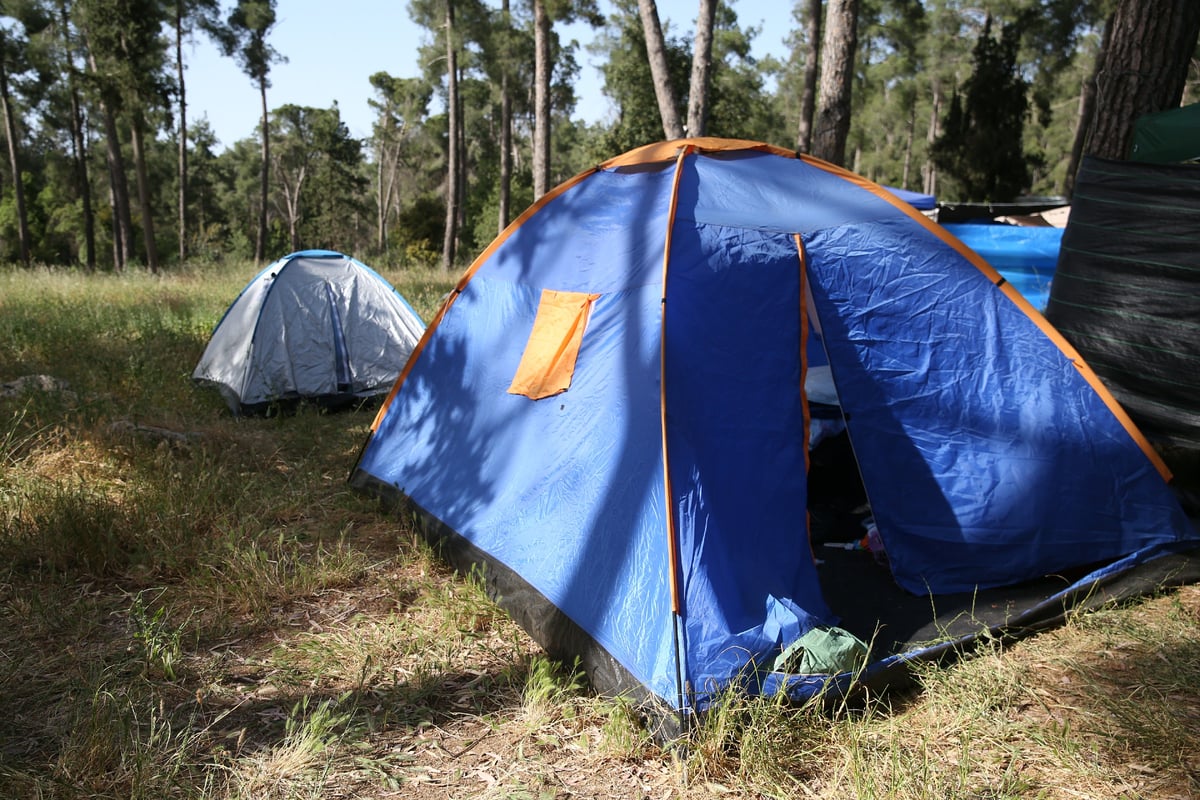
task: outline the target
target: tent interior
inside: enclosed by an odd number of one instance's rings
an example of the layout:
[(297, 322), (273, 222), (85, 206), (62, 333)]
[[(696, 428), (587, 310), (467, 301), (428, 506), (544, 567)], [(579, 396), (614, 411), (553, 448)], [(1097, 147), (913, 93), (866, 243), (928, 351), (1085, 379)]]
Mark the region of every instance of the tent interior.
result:
[(852, 523), (833, 529), (825, 540), (813, 538), (823, 596), (839, 619), (838, 626), (871, 645), (871, 662), (906, 653), (918, 658), (927, 647), (937, 656), (941, 644), (964, 643), (986, 632), (1017, 637), (1060, 622), (1070, 611), (1097, 607), (1105, 603), (1149, 594), (1174, 586), (1200, 581), (1200, 562), (1194, 552), (1164, 556), (1129, 573), (1119, 574), (1072, 592), (1071, 587), (1094, 571), (1103, 569), (1103, 564), (1089, 565), (1013, 585), (952, 594), (916, 595), (905, 591), (893, 580), (885, 560), (862, 546)]
[(919, 596), (906, 592), (892, 581), (886, 567), (876, 564), (871, 554), (856, 550), (833, 549), (821, 554), (820, 580), (828, 604), (841, 619), (840, 626), (870, 645), (869, 663), (884, 667), (876, 672), (869, 667), (862, 676), (861, 685), (877, 691), (882, 687), (902, 688), (910, 682), (906, 662), (934, 660), (968, 651), (972, 644), (993, 637), (1012, 640), (1061, 623), (1072, 612), (1097, 608), (1106, 603), (1138, 597), (1200, 580), (1200, 564), (1193, 553), (1164, 556), (1131, 572), (1075, 592), (1066, 591), (1089, 571), (1085, 568), (1001, 588), (965, 593)]
[[(872, 519), (868, 494), (858, 469), (852, 442), (843, 420), (836, 390), (816, 331), (810, 329), (805, 387), (811, 413), (808, 502), (810, 536), (823, 596), (838, 619), (837, 625), (870, 645), (869, 664), (900, 656), (891, 666), (901, 668), (905, 659), (938, 658), (985, 635), (1015, 638), (1061, 622), (1068, 613), (1200, 581), (1200, 550), (1165, 555), (1128, 571), (1104, 562), (1089, 564), (1015, 584), (966, 592), (919, 595), (905, 590), (892, 577), (881, 542), (871, 535)], [(898, 669), (882, 669), (875, 681), (863, 680), (868, 686), (903, 685)]]

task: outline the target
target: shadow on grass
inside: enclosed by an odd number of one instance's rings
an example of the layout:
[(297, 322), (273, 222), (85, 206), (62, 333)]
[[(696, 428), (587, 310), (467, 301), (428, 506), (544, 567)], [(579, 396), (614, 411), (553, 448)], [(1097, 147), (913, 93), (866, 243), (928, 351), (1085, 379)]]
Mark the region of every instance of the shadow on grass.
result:
[(218, 741), (236, 741), (242, 753), (266, 750), (286, 745), (289, 737), (295, 735), (296, 721), (308, 711), (323, 707), (331, 717), (340, 720), (339, 738), (346, 744), (394, 734), (408, 734), (429, 727), (440, 727), (455, 720), (514, 714), (520, 707), (522, 679), (528, 674), (527, 666), (521, 669), (504, 666), (479, 671), (459, 670), (421, 672), (406, 681), (346, 691), (267, 692), (267, 697), (252, 691), (239, 700), (207, 700), (200, 706), (208, 735)]

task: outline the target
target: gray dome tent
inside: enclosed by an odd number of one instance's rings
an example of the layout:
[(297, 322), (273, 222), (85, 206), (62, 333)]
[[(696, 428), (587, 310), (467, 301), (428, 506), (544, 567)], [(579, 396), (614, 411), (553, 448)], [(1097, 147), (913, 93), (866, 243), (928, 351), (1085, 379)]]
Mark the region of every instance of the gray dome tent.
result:
[(384, 278), (361, 262), (341, 253), (323, 250), (307, 250), (286, 255), (263, 270), (242, 291), (219, 322), (193, 374), (194, 382), (217, 388), (235, 414), (262, 412), (276, 404), (305, 400), (328, 406), (344, 406), (389, 391), (424, 331), (424, 323), (407, 302)]

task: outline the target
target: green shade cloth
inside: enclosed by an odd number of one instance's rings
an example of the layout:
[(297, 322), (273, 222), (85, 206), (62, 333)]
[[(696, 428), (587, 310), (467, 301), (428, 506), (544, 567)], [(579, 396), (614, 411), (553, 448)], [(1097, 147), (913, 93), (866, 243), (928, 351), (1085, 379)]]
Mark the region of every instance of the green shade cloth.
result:
[(1174, 109), (1142, 115), (1135, 120), (1133, 142), (1129, 156), (1132, 161), (1163, 164), (1183, 162), (1200, 159), (1200, 102)]

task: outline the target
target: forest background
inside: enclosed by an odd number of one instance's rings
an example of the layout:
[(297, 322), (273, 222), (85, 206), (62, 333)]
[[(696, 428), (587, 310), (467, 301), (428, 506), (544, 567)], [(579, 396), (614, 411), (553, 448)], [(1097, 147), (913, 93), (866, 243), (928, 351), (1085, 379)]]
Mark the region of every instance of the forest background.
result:
[[(0, 0), (0, 91), (8, 156), (0, 167), (0, 261), (65, 265), (116, 271), (139, 264), (155, 272), (179, 262), (273, 257), (299, 249), (327, 247), (387, 266), (460, 266), (551, 185), (633, 147), (686, 133), (752, 139), (815, 153), (880, 183), (930, 193), (945, 201), (1004, 202), (1026, 195), (1069, 197), (1073, 173), (1095, 104), (1105, 30), (1119, 3), (1104, 0), (798, 0), (792, 12), (784, 57), (754, 58), (751, 45), (763, 31), (742, 24), (730, 4), (704, 1), (691, 29), (667, 28), (656, 49), (654, 0), (613, 0), (604, 16), (592, 0), (411, 0), (394, 23), (422, 29), (421, 75), (364, 74), (372, 90), (373, 130), (364, 138), (353, 137), (337, 106), (271, 105), (271, 70), (287, 57), (271, 45), (278, 12), (273, 0)], [(223, 148), (205, 118), (188, 117), (186, 58), (198, 38), (214, 42), (261, 98), (261, 126)], [(810, 138), (828, 109), (815, 96), (823, 54), (840, 48), (849, 54), (842, 101), (845, 129), (832, 153)], [(583, 23), (595, 30), (588, 55), (602, 66), (602, 89), (613, 113), (592, 123), (577, 115), (581, 45), (559, 33)], [(696, 47), (711, 48), (703, 117), (688, 119), (695, 98)], [(1194, 34), (1182, 101), (1200, 97)]]

